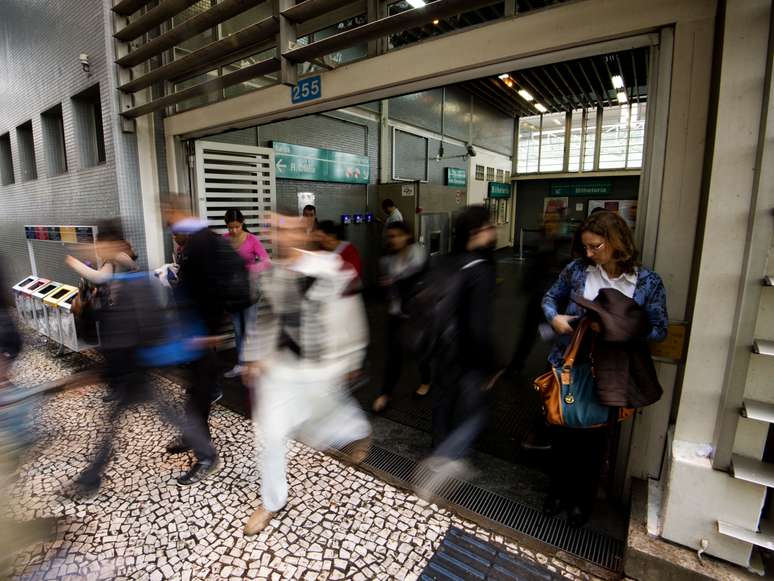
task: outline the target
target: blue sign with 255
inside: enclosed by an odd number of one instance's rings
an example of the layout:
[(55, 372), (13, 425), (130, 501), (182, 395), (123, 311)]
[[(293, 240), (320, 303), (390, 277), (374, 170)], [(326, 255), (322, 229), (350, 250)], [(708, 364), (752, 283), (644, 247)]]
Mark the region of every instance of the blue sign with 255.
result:
[(317, 75), (305, 78), (298, 81), (297, 85), (291, 88), (291, 102), (294, 104), (316, 99), (320, 98), (322, 95), (322, 84), (320, 75)]

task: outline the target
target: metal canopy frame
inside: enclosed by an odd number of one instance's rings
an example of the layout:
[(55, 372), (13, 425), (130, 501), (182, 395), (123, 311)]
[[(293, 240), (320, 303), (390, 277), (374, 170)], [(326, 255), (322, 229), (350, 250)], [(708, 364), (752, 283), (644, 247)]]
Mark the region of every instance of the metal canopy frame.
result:
[[(420, 8), (401, 7), (397, 14), (388, 14), (387, 6), (396, 4), (390, 0), (275, 0), (272, 5), (274, 14), (178, 59), (169, 52), (176, 46), (268, 0), (223, 0), (172, 27), (170, 19), (196, 4), (196, 0), (121, 0), (113, 6), (119, 87), (124, 130), (132, 130), (133, 124), (127, 120), (180, 103), (187, 94), (203, 95), (208, 90), (216, 91), (244, 75), (232, 76), (225, 83), (206, 81), (186, 90), (173, 93), (173, 84), (276, 47), (280, 63), (280, 82), (289, 85), (297, 83), (298, 63), (320, 64), (320, 56), (367, 41), (371, 57), (387, 50), (387, 37), (398, 32), (411, 42), (456, 31), (460, 28), (477, 25), (533, 9), (532, 4), (491, 0), (434, 0)], [(298, 44), (298, 39), (364, 13), (368, 23), (305, 45)], [(165, 96), (156, 100), (138, 93), (159, 83), (164, 83)], [(542, 9), (550, 4), (542, 0), (535, 5)], [(245, 68), (259, 72), (263, 67)], [(507, 106), (519, 112), (523, 108)]]

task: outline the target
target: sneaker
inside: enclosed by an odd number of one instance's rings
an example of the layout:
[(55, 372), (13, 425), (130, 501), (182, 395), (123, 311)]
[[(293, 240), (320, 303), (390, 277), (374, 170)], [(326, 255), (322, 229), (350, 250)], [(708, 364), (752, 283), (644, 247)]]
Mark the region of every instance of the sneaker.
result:
[(176, 479), (177, 483), (182, 486), (186, 486), (195, 484), (220, 471), (223, 467), (223, 463), (219, 457), (217, 457), (211, 461), (197, 461), (189, 470), (189, 471)]
[(345, 456), (348, 461), (356, 465), (361, 464), (366, 458), (370, 452), (372, 440), (372, 436), (370, 434), (364, 438), (354, 441), (348, 446), (349, 450)]
[(246, 536), (251, 536), (257, 534), (266, 528), (277, 513), (269, 511), (262, 506), (253, 512), (253, 513), (245, 524), (243, 531)]
[(107, 394), (102, 397), (102, 402), (107, 403), (113, 402), (118, 400), (119, 398), (118, 394), (116, 390), (111, 389)]
[(177, 438), (169, 443), (166, 447), (166, 452), (170, 454), (179, 454), (187, 452), (191, 450), (191, 447), (187, 444), (186, 444), (182, 438)]
[(240, 377), (247, 367), (243, 366), (245, 365), (237, 364), (230, 370), (224, 373), (224, 377), (230, 379)]
[(447, 495), (461, 483), (460, 478), (472, 474), (472, 468), (466, 460), (455, 460), (438, 457), (430, 457), (418, 465), (413, 477), (414, 489), (418, 497), (428, 502), (433, 502), (437, 496), (439, 491), (448, 484), (452, 484), (452, 490), (447, 490)]
[(372, 411), (375, 413), (380, 413), (384, 411), (388, 405), (390, 397), (386, 395), (381, 395), (375, 399), (372, 405)]

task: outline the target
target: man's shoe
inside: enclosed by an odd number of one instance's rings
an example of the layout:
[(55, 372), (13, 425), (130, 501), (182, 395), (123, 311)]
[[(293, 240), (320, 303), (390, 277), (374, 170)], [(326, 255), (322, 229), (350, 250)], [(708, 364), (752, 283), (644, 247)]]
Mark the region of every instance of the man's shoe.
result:
[(176, 479), (177, 483), (182, 486), (186, 486), (195, 484), (215, 474), (221, 470), (223, 466), (223, 464), (219, 456), (212, 461), (205, 462), (201, 461), (198, 461), (190, 468), (188, 472)]
[(117, 391), (113, 389), (110, 389), (107, 394), (102, 397), (102, 402), (107, 403), (113, 402), (118, 400), (119, 398)]
[(230, 379), (236, 378), (240, 377), (245, 370), (245, 365), (237, 364), (230, 370), (224, 373), (224, 377)]
[(545, 451), (551, 450), (551, 442), (538, 432), (530, 432), (525, 436), (520, 445), (523, 450)]
[(568, 523), (570, 527), (575, 529), (580, 528), (587, 523), (590, 517), (590, 513), (584, 510), (577, 506), (568, 511)]
[(272, 519), (277, 513), (269, 511), (262, 506), (261, 506), (257, 509), (256, 509), (245, 524), (243, 531), (246, 536), (251, 536), (257, 534), (265, 529), (269, 524)]
[(553, 496), (548, 496), (543, 504), (543, 513), (547, 516), (554, 517), (561, 513), (563, 509), (563, 503), (561, 499)]
[(361, 464), (366, 458), (370, 452), (372, 441), (372, 436), (370, 434), (364, 438), (355, 441), (348, 445), (349, 450), (346, 456), (347, 460), (356, 465)]
[(191, 447), (187, 444), (186, 444), (182, 438), (178, 438), (169, 443), (166, 447), (166, 452), (170, 454), (179, 454), (187, 452), (191, 450)]

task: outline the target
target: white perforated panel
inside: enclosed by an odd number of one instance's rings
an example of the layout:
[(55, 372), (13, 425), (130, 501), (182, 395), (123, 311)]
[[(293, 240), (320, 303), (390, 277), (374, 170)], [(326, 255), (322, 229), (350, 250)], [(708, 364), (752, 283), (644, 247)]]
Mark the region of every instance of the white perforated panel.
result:
[(243, 214), (249, 230), (258, 236), (269, 254), (273, 255), (269, 215), (276, 209), (276, 194), (274, 160), (274, 152), (271, 148), (204, 141), (196, 141), (195, 147), (198, 211), (200, 216), (208, 221), (211, 228), (219, 233), (225, 233), (224, 213), (230, 208), (238, 208)]

